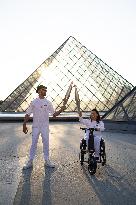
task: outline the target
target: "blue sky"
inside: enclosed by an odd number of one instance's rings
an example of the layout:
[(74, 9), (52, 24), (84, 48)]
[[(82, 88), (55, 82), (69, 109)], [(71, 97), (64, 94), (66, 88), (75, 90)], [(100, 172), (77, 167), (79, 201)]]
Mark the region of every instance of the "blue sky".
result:
[(77, 0), (28, 0), (0, 0), (0, 71), (1, 75), (0, 86), (0, 99), (4, 99), (23, 81), (48, 57), (70, 36), (73, 36), (85, 46), (135, 86), (136, 84), (136, 62), (135, 58), (136, 50), (136, 0)]

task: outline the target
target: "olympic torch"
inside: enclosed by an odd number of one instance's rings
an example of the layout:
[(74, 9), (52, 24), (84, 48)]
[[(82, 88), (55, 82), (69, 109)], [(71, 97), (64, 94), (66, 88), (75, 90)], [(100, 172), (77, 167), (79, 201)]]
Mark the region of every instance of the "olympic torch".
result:
[(80, 100), (77, 88), (75, 85), (75, 99), (77, 107), (78, 113), (80, 112)]

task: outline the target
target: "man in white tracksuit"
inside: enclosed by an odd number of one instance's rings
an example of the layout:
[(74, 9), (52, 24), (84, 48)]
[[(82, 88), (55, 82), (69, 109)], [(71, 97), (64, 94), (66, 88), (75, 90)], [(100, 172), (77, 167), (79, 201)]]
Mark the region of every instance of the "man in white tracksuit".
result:
[(55, 112), (55, 111), (51, 102), (45, 98), (47, 90), (47, 87), (43, 86), (44, 85), (39, 85), (37, 88), (36, 92), (38, 93), (39, 97), (33, 100), (27, 110), (26, 113), (24, 120), (23, 127), (23, 131), (26, 135), (28, 131), (26, 124), (26, 123), (29, 119), (30, 115), (33, 113), (32, 135), (32, 143), (31, 145), (29, 159), (27, 163), (23, 168), (23, 169), (27, 169), (33, 166), (33, 159), (34, 159), (37, 147), (37, 144), (40, 133), (41, 134), (43, 146), (43, 151), (44, 155), (45, 165), (49, 167), (54, 167), (54, 165), (50, 162), (49, 157), (49, 114), (53, 115), (53, 117), (55, 117), (61, 113), (65, 108), (64, 103), (60, 110)]
[[(94, 136), (94, 142), (95, 156), (98, 161), (100, 156), (100, 154), (99, 156), (100, 152), (100, 143), (102, 136), (101, 131), (104, 131), (104, 125), (103, 121), (100, 120), (100, 116), (98, 111), (96, 110), (98, 109), (93, 109), (91, 112), (90, 119), (83, 119), (82, 116), (82, 112), (79, 113), (79, 121), (88, 128), (95, 128), (95, 131), (93, 132)], [(84, 138), (86, 141), (87, 146), (88, 144), (89, 134), (89, 130), (87, 130), (85, 134)]]

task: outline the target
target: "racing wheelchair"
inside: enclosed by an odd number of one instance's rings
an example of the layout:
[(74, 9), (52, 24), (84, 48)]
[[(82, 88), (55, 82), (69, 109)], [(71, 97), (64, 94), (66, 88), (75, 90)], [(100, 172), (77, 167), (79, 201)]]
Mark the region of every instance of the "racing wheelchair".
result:
[[(103, 167), (106, 163), (106, 157), (105, 146), (105, 142), (103, 138), (101, 138), (100, 145), (100, 154), (99, 161), (95, 156), (94, 141), (94, 137), (93, 133), (95, 129), (93, 128), (81, 128), (81, 127), (79, 128), (85, 131), (85, 134), (88, 129), (89, 131), (88, 147), (85, 139), (81, 139), (80, 144), (80, 150), (79, 157), (80, 163), (82, 166), (84, 162), (87, 162), (88, 164), (88, 170), (91, 175), (95, 174), (96, 172), (97, 167), (97, 163), (101, 163)], [(85, 158), (85, 154), (88, 154), (88, 158), (86, 161)]]

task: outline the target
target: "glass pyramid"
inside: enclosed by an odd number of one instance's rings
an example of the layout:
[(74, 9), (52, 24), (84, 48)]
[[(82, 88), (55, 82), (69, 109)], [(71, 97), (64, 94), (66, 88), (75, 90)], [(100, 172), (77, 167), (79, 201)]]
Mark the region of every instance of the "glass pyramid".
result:
[(116, 121), (136, 121), (136, 87), (134, 87), (124, 98), (119, 101), (121, 102), (119, 102), (113, 106), (114, 107), (110, 109), (112, 110), (110, 110), (104, 115), (103, 116), (104, 119), (108, 119)]
[[(36, 96), (36, 87), (40, 84), (46, 85), (48, 87), (47, 98), (52, 101), (55, 108), (59, 108), (71, 81), (77, 86), (78, 91), (80, 98), (80, 104), (81, 110), (86, 112), (90, 110), (95, 107), (100, 111), (108, 111), (128, 93), (133, 89), (133, 85), (130, 83), (90, 51), (73, 37), (69, 37), (58, 49), (37, 68), (31, 75), (10, 94), (3, 102), (0, 107), (0, 111), (12, 111), (23, 112), (27, 109), (28, 105)], [(76, 103), (74, 97), (74, 90), (73, 88), (68, 102), (66, 112), (73, 112), (77, 110)]]

